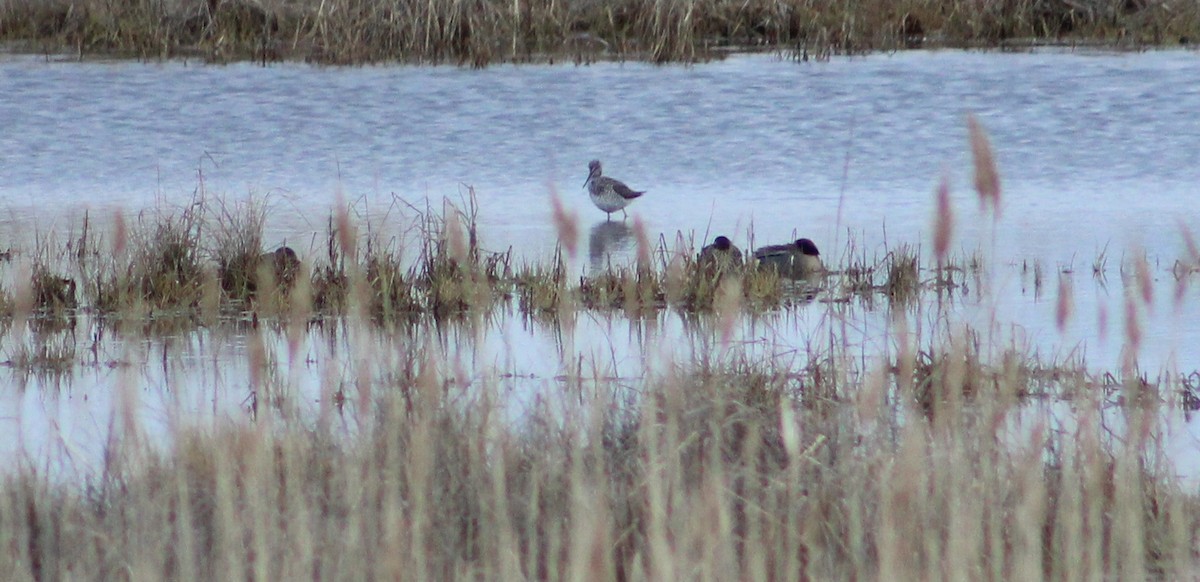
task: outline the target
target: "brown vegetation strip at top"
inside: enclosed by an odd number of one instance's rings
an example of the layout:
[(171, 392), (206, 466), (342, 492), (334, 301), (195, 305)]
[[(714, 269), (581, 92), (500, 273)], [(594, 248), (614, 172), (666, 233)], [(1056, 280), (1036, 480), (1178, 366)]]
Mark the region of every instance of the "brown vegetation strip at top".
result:
[(571, 59), (577, 62), (603, 58), (690, 62), (713, 57), (715, 50), (732, 47), (773, 49), (803, 58), (927, 46), (1000, 47), (1016, 42), (1081, 42), (1123, 47), (1189, 44), (1200, 29), (1200, 4), (1145, 0), (868, 0), (853, 3), (831, 0), (454, 0), (439, 1), (389, 0), (6, 0), (0, 3), (0, 41), (18, 50), (162, 58), (195, 56), (217, 62), (299, 60), (328, 64), (355, 64), (395, 61), (485, 66), (491, 63)]

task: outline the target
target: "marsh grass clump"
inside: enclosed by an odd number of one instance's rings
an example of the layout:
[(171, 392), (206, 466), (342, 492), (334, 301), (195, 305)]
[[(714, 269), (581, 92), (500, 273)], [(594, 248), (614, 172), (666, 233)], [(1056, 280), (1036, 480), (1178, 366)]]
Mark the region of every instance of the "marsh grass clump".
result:
[(65, 277), (53, 272), (44, 264), (38, 263), (33, 267), (31, 287), (33, 296), (34, 308), (48, 314), (60, 314), (66, 310), (73, 310), (78, 307), (77, 286), (73, 278)]
[(186, 311), (197, 308), (204, 294), (206, 280), (216, 277), (205, 265), (201, 247), (201, 205), (195, 203), (179, 214), (150, 218), (146, 215), (139, 216), (137, 228), (132, 234), (132, 256), (114, 256), (105, 263), (98, 266), (99, 276), (94, 279), (94, 306), (102, 312), (119, 312), (137, 305), (143, 305), (153, 310)]
[(206, 204), (210, 213), (216, 216), (211, 220), (212, 246), (208, 253), (216, 262), (216, 270), (221, 296), (218, 302), (228, 310), (238, 310), (253, 307), (257, 312), (278, 313), (286, 308), (293, 289), (306, 275), (303, 263), (295, 250), (285, 244), (263, 253), (263, 233), (267, 209), (265, 201), (251, 198), (244, 201), (231, 203), (221, 200), (215, 204)]
[(370, 292), (370, 311), (374, 317), (387, 319), (401, 315), (413, 316), (421, 313), (421, 305), (414, 288), (405, 272), (399, 254), (393, 250), (381, 251), (373, 250), (372, 246), (368, 245), (365, 269), (366, 282)]
[(645, 268), (610, 266), (601, 272), (581, 277), (578, 289), (581, 305), (589, 309), (623, 309), (631, 313), (657, 309), (666, 306), (665, 278), (660, 271)]
[(784, 299), (782, 281), (777, 269), (764, 269), (753, 266), (742, 276), (742, 284), (743, 294), (747, 301), (748, 306), (756, 310), (768, 310), (780, 306)]
[(349, 257), (349, 266), (342, 244), (343, 239), (335, 226), (334, 217), (330, 214), (327, 225), (324, 257), (315, 262), (311, 279), (311, 286), (313, 306), (317, 311), (332, 314), (345, 314), (350, 288), (350, 280), (348, 268), (353, 268), (354, 257)]
[(446, 202), (440, 215), (429, 210), (419, 211), (416, 223), (416, 242), (420, 249), (416, 261), (404, 261), (399, 241), (382, 242), (373, 234), (367, 234), (366, 244), (351, 243), (355, 235), (346, 233), (354, 229), (346, 217), (330, 218), (324, 257), (315, 261), (311, 283), (314, 306), (319, 312), (342, 313), (355, 302), (354, 294), (359, 293), (372, 318), (386, 318), (431, 313), (439, 317), (489, 308), (497, 299), (507, 296), (514, 282), (509, 251), (497, 253), (483, 250), (480, 246), (475, 218), (477, 210), (473, 198), (465, 206), (465, 210)]
[(517, 268), (514, 277), (514, 285), (518, 300), (518, 307), (522, 312), (530, 314), (550, 314), (557, 313), (567, 305), (573, 305), (573, 292), (567, 285), (567, 269), (561, 246), (557, 246), (549, 267), (539, 263), (521, 265)]
[(480, 246), (476, 220), (478, 209), (472, 189), (463, 210), (446, 201), (439, 216), (427, 210), (421, 216), (421, 252), (412, 274), (414, 285), (424, 293), (424, 307), (437, 315), (448, 315), (488, 307), (497, 299), (507, 295), (512, 279), (510, 251), (499, 253), (483, 251)]
[(654, 248), (643, 236), (638, 241), (638, 258), (633, 266), (606, 265), (603, 269), (581, 277), (578, 289), (583, 306), (590, 308), (623, 308), (631, 312), (662, 308), (672, 304), (686, 311), (709, 311), (729, 289), (737, 289), (736, 294), (763, 309), (779, 305), (780, 292), (778, 275), (763, 269), (743, 266), (742, 260), (698, 261), (692, 245), (679, 233), (673, 250), (662, 237)]
[(886, 278), (883, 284), (883, 290), (887, 297), (894, 302), (904, 304), (917, 298), (921, 289), (919, 251), (908, 245), (902, 245), (888, 253), (885, 260)]
[(274, 256), (264, 257), (262, 249), (266, 206), (252, 199), (240, 204), (228, 204), (223, 201), (217, 204), (215, 224), (213, 230), (213, 248), (211, 253), (217, 264), (217, 272), (222, 292), (227, 299), (237, 304), (248, 304), (259, 289), (260, 268), (274, 269)]

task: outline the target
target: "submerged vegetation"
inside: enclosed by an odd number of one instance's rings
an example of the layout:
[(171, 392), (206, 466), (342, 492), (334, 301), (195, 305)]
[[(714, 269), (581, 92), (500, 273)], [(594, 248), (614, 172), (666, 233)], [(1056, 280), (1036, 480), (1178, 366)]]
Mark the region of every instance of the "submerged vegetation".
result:
[(848, 2), (799, 0), (603, 0), (449, 1), (441, 2), (334, 0), (6, 0), (0, 3), (0, 39), (24, 50), (106, 55), (114, 53), (151, 59), (196, 56), (219, 62), (299, 60), (338, 65), (395, 61), (485, 65), (498, 62), (565, 59), (584, 61), (600, 58), (642, 59), (660, 62), (705, 60), (731, 48), (770, 49), (805, 58), (925, 46), (964, 47), (1026, 46), (1038, 42), (1077, 42), (1129, 47), (1187, 44), (1200, 37), (1200, 5), (1162, 0), (1048, 0), (1014, 1), (917, 0)]

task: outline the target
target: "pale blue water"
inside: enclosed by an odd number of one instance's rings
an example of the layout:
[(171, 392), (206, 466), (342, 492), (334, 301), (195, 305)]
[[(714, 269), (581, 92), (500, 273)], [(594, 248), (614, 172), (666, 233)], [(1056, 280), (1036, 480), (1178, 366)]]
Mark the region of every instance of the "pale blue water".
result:
[(1155, 254), (1176, 255), (1176, 222), (1195, 223), (1200, 167), (1200, 68), (1197, 53), (1179, 51), (1134, 54), (913, 52), (798, 64), (759, 54), (689, 68), (610, 63), (587, 66), (499, 66), (480, 71), (421, 67), (196, 66), (177, 63), (48, 63), (37, 57), (8, 57), (0, 63), (1, 189), (8, 221), (55, 223), (85, 207), (140, 208), (189, 202), (202, 171), (207, 192), (223, 196), (270, 195), (273, 206), (270, 226), (279, 237), (299, 238), (319, 230), (339, 193), (379, 216), (398, 198), (422, 206), (425, 199), (459, 198), (464, 184), (476, 187), (486, 242), (497, 249), (513, 245), (523, 254), (547, 253), (554, 240), (546, 199), (553, 187), (589, 226), (602, 218), (581, 189), (590, 159), (601, 158), (608, 174), (650, 193), (630, 207), (657, 232), (729, 233), (740, 243), (752, 224), (758, 241), (784, 241), (797, 229), (828, 249), (849, 228), (872, 244), (882, 240), (884, 224), (893, 241), (919, 240), (928, 229), (933, 189), (944, 172), (950, 175), (964, 235), (978, 229), (963, 116), (975, 113), (992, 138), (1004, 184), (1004, 215), (999, 240), (1011, 256), (1058, 262), (1091, 259), (1102, 247), (1141, 243)]

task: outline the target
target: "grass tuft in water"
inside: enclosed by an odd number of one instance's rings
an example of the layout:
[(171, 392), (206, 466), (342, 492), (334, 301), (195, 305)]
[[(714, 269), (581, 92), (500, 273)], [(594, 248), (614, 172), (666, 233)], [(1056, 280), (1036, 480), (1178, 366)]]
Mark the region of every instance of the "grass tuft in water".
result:
[(225, 299), (235, 305), (246, 306), (251, 302), (260, 286), (260, 267), (269, 266), (263, 255), (263, 229), (266, 217), (266, 205), (253, 198), (240, 203), (217, 202), (215, 210), (216, 214), (212, 255), (215, 259), (220, 287)]
[(194, 204), (178, 214), (152, 218), (145, 214), (140, 215), (131, 236), (132, 242), (131, 255), (121, 256), (113, 255), (97, 264), (98, 276), (90, 277), (95, 286), (89, 290), (91, 304), (103, 313), (115, 313), (127, 311), (135, 305), (142, 305), (154, 311), (182, 312), (194, 309), (199, 306), (207, 283), (216, 278), (211, 269), (206, 268), (201, 249), (202, 205)]

